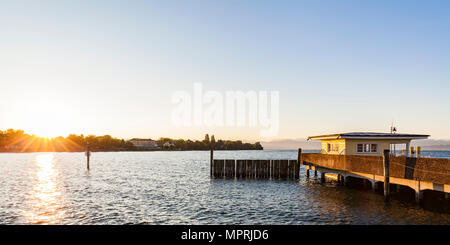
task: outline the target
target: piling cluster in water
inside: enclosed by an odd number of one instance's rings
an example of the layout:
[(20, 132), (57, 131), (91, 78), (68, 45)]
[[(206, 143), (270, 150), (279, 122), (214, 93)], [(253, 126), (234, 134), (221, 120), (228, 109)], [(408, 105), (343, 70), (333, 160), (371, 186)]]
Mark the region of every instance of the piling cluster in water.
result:
[(299, 179), (299, 165), (297, 160), (244, 160), (214, 159), (211, 168), (211, 176), (215, 178), (241, 178), (264, 179)]

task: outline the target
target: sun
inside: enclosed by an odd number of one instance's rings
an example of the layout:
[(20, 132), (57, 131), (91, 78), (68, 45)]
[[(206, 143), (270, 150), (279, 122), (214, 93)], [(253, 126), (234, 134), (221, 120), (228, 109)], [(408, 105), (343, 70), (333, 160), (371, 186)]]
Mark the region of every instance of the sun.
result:
[(22, 128), (26, 131), (37, 136), (47, 138), (54, 138), (60, 136), (67, 137), (71, 132), (76, 122), (75, 118), (62, 103), (44, 103), (42, 100), (32, 105), (28, 105), (27, 110), (27, 114), (26, 127)]
[(54, 118), (55, 117), (43, 117), (39, 119), (38, 119), (34, 122), (28, 127), (24, 130), (39, 137), (48, 138), (54, 138), (60, 136), (66, 137), (67, 136), (71, 133), (75, 133), (70, 131), (68, 123), (65, 122)]

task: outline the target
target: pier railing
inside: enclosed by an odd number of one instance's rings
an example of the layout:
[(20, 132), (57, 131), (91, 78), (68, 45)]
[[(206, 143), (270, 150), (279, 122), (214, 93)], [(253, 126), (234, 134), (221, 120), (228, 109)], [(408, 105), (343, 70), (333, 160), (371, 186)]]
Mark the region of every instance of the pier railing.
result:
[[(433, 158), (397, 157), (391, 156), (389, 158), (389, 171), (390, 177), (392, 177), (430, 182), (437, 184), (450, 184), (450, 159)], [(383, 176), (384, 173), (383, 156), (369, 156), (347, 155), (335, 155), (312, 153), (301, 154), (301, 164), (310, 165), (337, 170), (358, 172)]]

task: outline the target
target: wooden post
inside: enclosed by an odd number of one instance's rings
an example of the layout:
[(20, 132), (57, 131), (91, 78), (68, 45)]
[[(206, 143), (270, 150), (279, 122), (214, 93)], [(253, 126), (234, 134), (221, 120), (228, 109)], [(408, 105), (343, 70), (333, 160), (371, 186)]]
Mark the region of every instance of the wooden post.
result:
[(339, 175), (339, 183), (341, 186), (345, 186), (345, 177), (343, 175)]
[(213, 161), (213, 148), (211, 148), (210, 151), (210, 176), (213, 177), (214, 159)]
[(314, 176), (317, 177), (317, 171), (315, 167), (314, 172)]
[(300, 172), (299, 174), (300, 168), (301, 163), (302, 165), (301, 158), (302, 150), (300, 147), (298, 150), (298, 159), (295, 170), (295, 179), (299, 179), (300, 177)]
[(310, 169), (309, 171), (310, 167), (310, 165), (307, 165), (306, 170), (306, 177), (309, 178), (310, 176), (310, 171), (309, 173)]
[(89, 145), (88, 143), (86, 151), (87, 163), (87, 170), (90, 170), (90, 156), (91, 154)]
[(383, 154), (384, 170), (384, 192), (385, 200), (387, 203), (390, 199), (390, 193), (389, 174), (389, 157), (390, 151), (388, 150), (384, 150)]
[(377, 192), (378, 188), (377, 182), (374, 180), (371, 181), (372, 186), (372, 190), (373, 192)]
[(417, 188), (415, 194), (415, 199), (417, 204), (420, 205), (420, 202), (423, 198), (423, 191), (421, 191), (420, 182), (420, 180), (418, 180), (417, 183), (418, 183)]
[(325, 173), (321, 173), (321, 179), (320, 177), (321, 183), (323, 183), (325, 182)]

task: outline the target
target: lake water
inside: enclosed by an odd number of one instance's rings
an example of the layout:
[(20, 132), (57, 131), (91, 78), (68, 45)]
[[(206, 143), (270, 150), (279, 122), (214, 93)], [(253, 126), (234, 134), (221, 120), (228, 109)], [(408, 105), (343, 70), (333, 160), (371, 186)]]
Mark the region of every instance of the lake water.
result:
[[(428, 211), (416, 206), (413, 202), (394, 200), (386, 205), (382, 195), (367, 191), (338, 186), (332, 182), (322, 184), (316, 178), (306, 179), (303, 167), (300, 181), (240, 180), (211, 180), (209, 174), (209, 151), (190, 151), (188, 152), (139, 152), (93, 153), (91, 160), (91, 171), (86, 171), (84, 153), (46, 153), (0, 154), (0, 224), (445, 224), (450, 225), (450, 214)], [(297, 151), (215, 151), (215, 158), (248, 159), (296, 159)], [(441, 157), (446, 155), (439, 152)]]

